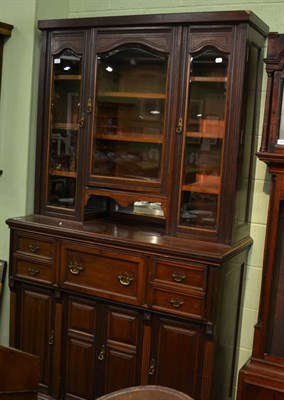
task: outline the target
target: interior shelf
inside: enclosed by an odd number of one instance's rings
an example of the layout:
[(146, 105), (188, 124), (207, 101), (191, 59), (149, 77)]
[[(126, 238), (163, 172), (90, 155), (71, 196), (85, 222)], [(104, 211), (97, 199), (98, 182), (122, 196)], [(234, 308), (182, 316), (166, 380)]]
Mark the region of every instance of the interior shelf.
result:
[(209, 183), (199, 182), (195, 182), (195, 183), (184, 185), (182, 186), (182, 190), (185, 191), (202, 193), (213, 194), (220, 194), (220, 184), (218, 183)]
[(49, 171), (49, 175), (56, 176), (68, 177), (75, 178), (77, 177), (77, 173), (75, 172), (59, 170), (50, 169)]
[(53, 123), (53, 124), (52, 128), (55, 129), (61, 129), (78, 130), (79, 128), (79, 124), (77, 123)]
[(186, 131), (186, 137), (195, 138), (209, 138), (222, 139), (224, 136), (224, 132), (218, 132), (212, 133), (207, 131), (203, 132)]
[(213, 77), (207, 76), (192, 76), (191, 78), (190, 76), (190, 81), (195, 82), (227, 82), (227, 77), (219, 76), (221, 77), (211, 76)]
[(96, 137), (98, 139), (116, 141), (138, 142), (151, 143), (163, 143), (163, 138), (161, 135), (157, 135), (137, 134), (130, 134), (132, 133), (127, 134), (123, 134), (117, 133), (119, 134), (97, 134)]
[(101, 97), (108, 97), (127, 98), (134, 98), (153, 99), (164, 99), (166, 98), (166, 94), (162, 93), (154, 93), (134, 92), (121, 92), (114, 91), (110, 92), (104, 92), (98, 93), (98, 96)]
[(83, 75), (67, 75), (61, 74), (63, 75), (54, 75), (54, 80), (81, 80), (82, 76)]

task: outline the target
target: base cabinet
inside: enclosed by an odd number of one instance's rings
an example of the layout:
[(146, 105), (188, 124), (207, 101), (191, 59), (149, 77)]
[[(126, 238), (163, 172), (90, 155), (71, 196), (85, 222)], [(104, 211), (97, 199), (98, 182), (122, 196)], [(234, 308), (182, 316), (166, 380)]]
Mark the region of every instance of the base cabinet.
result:
[(32, 221), (17, 219), (9, 220), (11, 231), (10, 284), (11, 294), (11, 346), (39, 356), (41, 365), (40, 397), (45, 399), (92, 400), (106, 393), (132, 386), (150, 384), (167, 386), (186, 393), (196, 400), (226, 400), (231, 398), (238, 333), (239, 310), (242, 299), (242, 286), (245, 261), (251, 240), (234, 247), (210, 243), (211, 255), (208, 256), (208, 247), (202, 251), (198, 241), (190, 241), (189, 251), (178, 249), (180, 239), (171, 238), (171, 244), (165, 238), (158, 253), (156, 246), (150, 243), (136, 241), (132, 248), (111, 235), (101, 243), (101, 234), (86, 235), (84, 227), (72, 222), (63, 230), (58, 220), (48, 217), (43, 225), (40, 217), (33, 216)]
[(52, 394), (54, 389), (53, 384), (54, 348), (55, 333), (54, 320), (54, 299), (52, 291), (44, 288), (40, 288), (29, 285), (21, 284), (16, 287), (17, 304), (15, 324), (16, 338), (15, 347), (21, 350), (35, 355), (40, 358), (40, 377), (39, 384), (41, 392), (47, 395)]

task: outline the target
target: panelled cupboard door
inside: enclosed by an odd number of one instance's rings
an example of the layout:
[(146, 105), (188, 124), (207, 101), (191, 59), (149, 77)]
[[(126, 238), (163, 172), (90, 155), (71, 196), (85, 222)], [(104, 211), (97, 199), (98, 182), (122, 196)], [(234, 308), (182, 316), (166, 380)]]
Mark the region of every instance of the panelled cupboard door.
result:
[(141, 364), (142, 342), (142, 313), (137, 311), (116, 306), (110, 305), (105, 305), (104, 310), (106, 318), (106, 325), (105, 340), (102, 340), (101, 354), (105, 352), (105, 358), (100, 361), (104, 366), (105, 374), (104, 385), (104, 389), (103, 393), (108, 393), (128, 387), (139, 385), (139, 380)]
[(64, 299), (64, 309), (66, 317), (65, 324), (63, 331), (62, 341), (63, 353), (62, 363), (63, 391), (63, 398), (68, 399), (81, 399), (90, 400), (94, 398), (94, 393), (96, 392), (99, 381), (95, 375), (95, 367), (97, 348), (97, 329), (96, 325), (97, 319), (97, 303), (93, 301), (89, 301), (73, 297)]
[(190, 323), (186, 323), (170, 319), (163, 317), (155, 316), (152, 321), (153, 325), (151, 355), (150, 366), (148, 371), (149, 377), (149, 383), (152, 384), (170, 387), (181, 391), (196, 399), (200, 399), (201, 381), (203, 366), (204, 331)]
[(52, 394), (53, 386), (52, 378), (54, 370), (53, 366), (53, 360), (55, 337), (53, 318), (54, 302), (53, 296), (51, 291), (26, 285), (17, 286), (17, 316), (15, 328), (17, 333), (16, 347), (23, 351), (36, 355), (40, 358), (40, 392), (47, 394)]
[(71, 296), (64, 299), (64, 306), (66, 318), (62, 339), (63, 353), (62, 361), (63, 393), (63, 399), (79, 399), (90, 400), (109, 392), (128, 387), (138, 385), (141, 357), (140, 335), (141, 325), (141, 317), (138, 311), (129, 310), (118, 306), (113, 306), (94, 301)]

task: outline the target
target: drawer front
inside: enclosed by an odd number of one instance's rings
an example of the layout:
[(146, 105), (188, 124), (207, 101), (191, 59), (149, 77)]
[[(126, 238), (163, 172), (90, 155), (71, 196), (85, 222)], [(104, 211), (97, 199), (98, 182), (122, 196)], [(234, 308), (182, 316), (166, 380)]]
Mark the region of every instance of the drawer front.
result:
[(54, 256), (54, 242), (43, 237), (39, 235), (28, 235), (20, 234), (22, 235), (14, 234), (14, 252), (19, 253), (26, 255), (44, 258), (50, 260), (52, 260)]
[(200, 320), (204, 320), (204, 308), (205, 300), (203, 295), (197, 293), (194, 295), (190, 295), (187, 293), (183, 293), (179, 291), (171, 291), (164, 288), (160, 288), (152, 287), (150, 297), (150, 304), (152, 308), (161, 311), (169, 313), (188, 317)]
[(76, 245), (63, 244), (61, 251), (61, 269), (60, 276), (61, 286), (65, 288), (71, 288), (77, 291), (132, 304), (144, 304), (145, 282), (145, 262), (143, 257), (135, 256), (125, 253)]
[(54, 269), (52, 265), (48, 264), (34, 262), (30, 260), (14, 259), (14, 276), (20, 278), (38, 282), (51, 284), (54, 283)]
[(205, 291), (206, 287), (207, 277), (207, 268), (201, 265), (197, 265), (193, 264), (189, 265), (185, 264), (173, 263), (157, 260), (152, 264), (151, 275), (151, 282), (155, 284), (166, 284), (175, 285), (183, 289), (191, 289), (195, 290)]

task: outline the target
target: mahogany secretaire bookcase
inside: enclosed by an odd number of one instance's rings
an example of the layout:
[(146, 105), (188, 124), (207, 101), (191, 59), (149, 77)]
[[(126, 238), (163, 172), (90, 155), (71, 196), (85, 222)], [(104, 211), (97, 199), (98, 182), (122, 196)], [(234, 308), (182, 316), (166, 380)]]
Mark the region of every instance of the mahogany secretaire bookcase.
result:
[(35, 214), (19, 218), (12, 218), (7, 221), (11, 231), (10, 281), (11, 297), (11, 345), (41, 357), (40, 397), (49, 399), (90, 400), (117, 389), (142, 384), (154, 384), (172, 387), (187, 393), (196, 400), (226, 400), (231, 398), (244, 274), (247, 254), (252, 241), (249, 235), (251, 180), (254, 162), (264, 41), (268, 31), (268, 26), (250, 11), (168, 14), (39, 21), (39, 27), (42, 32), (41, 69), (39, 89)]

